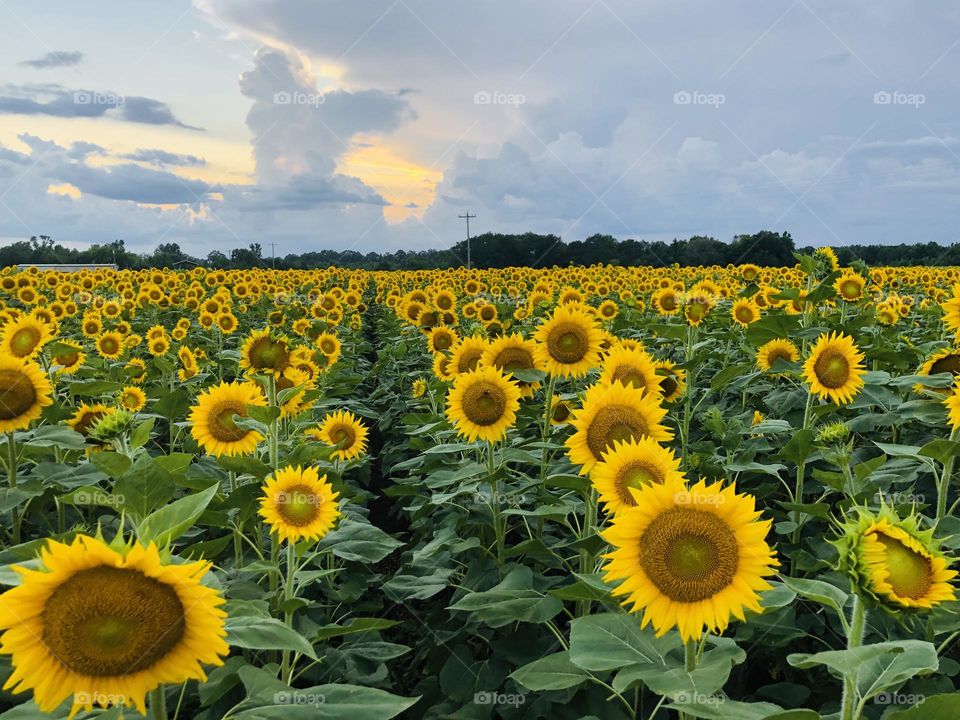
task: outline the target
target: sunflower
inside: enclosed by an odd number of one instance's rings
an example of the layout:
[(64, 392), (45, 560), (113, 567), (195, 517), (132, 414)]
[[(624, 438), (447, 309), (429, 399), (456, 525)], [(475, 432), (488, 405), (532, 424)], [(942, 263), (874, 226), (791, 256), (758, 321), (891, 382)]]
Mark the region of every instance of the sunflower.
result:
[(482, 366), (474, 370), (457, 375), (447, 397), (447, 416), (457, 429), (458, 434), (472, 441), (479, 439), (495, 443), (504, 438), (508, 428), (514, 424), (519, 406), (520, 390), (517, 384), (505, 376), (496, 367)]
[(71, 717), (81, 710), (114, 702), (135, 707), (145, 715), (145, 695), (162, 684), (179, 684), (191, 680), (206, 681), (202, 664), (219, 666), (229, 651), (225, 638), (223, 599), (214, 589), (201, 583), (211, 566), (207, 561), (164, 564), (154, 543), (145, 548), (137, 542), (119, 553), (98, 539), (79, 534), (69, 545), (50, 540), (40, 554), (41, 570), (14, 566), (22, 583), (0, 595), (0, 652), (11, 655), (13, 672), (4, 686), (18, 692), (33, 690), (34, 700), (42, 712), (51, 713), (66, 699), (72, 697)]
[(323, 442), (332, 447), (337, 448), (333, 455), (336, 459), (347, 460), (354, 459), (362, 455), (366, 449), (368, 430), (352, 412), (340, 410), (326, 415), (318, 427), (308, 432), (310, 436)]
[(799, 359), (800, 353), (795, 344), (791, 340), (780, 338), (771, 340), (759, 347), (756, 353), (756, 365), (762, 371), (770, 373), (774, 364), (777, 360), (783, 360), (787, 362), (795, 362)]
[[(482, 356), (481, 363), (486, 366), (495, 367), (510, 377), (515, 370), (542, 370), (535, 360), (536, 343), (531, 340), (524, 340), (520, 334), (506, 335), (490, 343)], [(527, 382), (513, 378), (517, 381), (522, 397), (531, 397), (540, 386), (540, 382)]]
[(234, 420), (235, 416), (246, 417), (248, 413), (248, 406), (266, 406), (266, 400), (258, 386), (252, 382), (222, 383), (205, 391), (197, 399), (197, 404), (192, 407), (189, 417), (192, 435), (199, 445), (208, 453), (218, 457), (253, 453), (263, 436), (258, 431), (241, 427)]
[[(960, 377), (960, 349), (954, 348), (944, 348), (933, 355), (925, 361), (917, 373), (918, 375), (927, 376), (943, 373), (949, 373), (955, 378)], [(913, 387), (918, 393), (928, 388), (920, 383)], [(948, 388), (930, 388), (930, 390), (943, 393), (948, 392)]]
[(105, 417), (116, 412), (116, 409), (107, 406), (101, 403), (97, 403), (90, 405), (83, 403), (80, 406), (66, 423), (70, 428), (87, 438), (92, 427)]
[(0, 354), (0, 432), (9, 432), (26, 429), (32, 421), (39, 417), (43, 408), (52, 404), (52, 387), (45, 373), (35, 362)]
[(658, 442), (669, 440), (673, 437), (672, 432), (660, 423), (667, 411), (660, 406), (660, 398), (632, 386), (626, 386), (617, 381), (610, 384), (599, 383), (587, 389), (580, 409), (575, 410), (571, 423), (577, 431), (565, 441), (570, 459), (574, 464), (582, 466), (579, 474), (585, 475), (602, 459), (605, 452), (614, 448), (616, 442), (649, 437)]
[(105, 359), (115, 360), (119, 358), (124, 350), (123, 339), (121, 335), (113, 330), (99, 335), (96, 340), (96, 348), (99, 355)]
[(146, 403), (147, 397), (143, 390), (135, 386), (126, 386), (121, 391), (118, 398), (120, 405), (128, 411), (135, 412), (142, 410)]
[(551, 317), (541, 324), (534, 336), (537, 343), (535, 354), (536, 361), (551, 374), (558, 377), (580, 377), (587, 374), (589, 370), (599, 364), (601, 344), (603, 340), (603, 334), (594, 319), (573, 305), (565, 305), (557, 308)]
[(554, 396), (552, 400), (550, 420), (552, 426), (558, 426), (567, 424), (570, 420), (572, 416), (574, 408), (570, 401)]
[(824, 333), (819, 337), (803, 367), (804, 378), (810, 386), (811, 392), (818, 394), (822, 398), (828, 398), (836, 404), (844, 404), (850, 402), (863, 386), (863, 353), (859, 351), (852, 338), (844, 334), (836, 333), (830, 334)]
[(444, 325), (438, 325), (430, 330), (428, 334), (428, 350), (431, 354), (448, 351), (455, 346), (459, 339), (459, 337), (455, 330)]
[(948, 421), (953, 430), (960, 430), (960, 379), (958, 379), (951, 393), (945, 398), (943, 402), (948, 412)]
[(166, 336), (162, 336), (148, 340), (148, 349), (150, 353), (156, 357), (162, 356), (166, 354), (170, 347), (170, 342)]
[(3, 327), (2, 334), (0, 334), (0, 351), (17, 358), (26, 359), (31, 359), (40, 353), (44, 345), (53, 338), (49, 326), (33, 317), (25, 315), (13, 320), (8, 321)]
[(413, 398), (416, 399), (424, 396), (427, 391), (427, 382), (421, 378), (418, 379), (414, 380), (411, 387), (411, 393)]
[(696, 292), (692, 291), (687, 296), (684, 305), (684, 315), (689, 325), (693, 327), (698, 327), (706, 318), (715, 303), (713, 295), (706, 292)]
[(734, 322), (744, 328), (757, 321), (760, 317), (760, 312), (758, 307), (755, 302), (745, 298), (741, 298), (734, 302), (731, 309), (731, 317)]
[(840, 536), (834, 542), (840, 555), (840, 567), (850, 575), (853, 582), (867, 597), (889, 610), (925, 610), (955, 598), (955, 589), (950, 582), (958, 573), (947, 568), (951, 562), (939, 549), (939, 543), (933, 536), (933, 530), (921, 530), (916, 514), (902, 520), (890, 506), (882, 502), (880, 510), (876, 513), (857, 507), (844, 524)]
[(671, 450), (660, 445), (653, 438), (646, 437), (625, 442), (615, 442), (613, 448), (604, 453), (602, 461), (596, 464), (591, 473), (591, 480), (608, 512), (615, 513), (637, 505), (630, 488), (638, 490), (647, 484), (671, 482), (684, 479), (679, 469), (680, 461)]
[(598, 314), (603, 320), (608, 321), (615, 319), (619, 313), (619, 309), (617, 305), (614, 301), (608, 299), (601, 302), (597, 309)]
[(654, 362), (647, 352), (640, 348), (621, 346), (611, 350), (604, 360), (599, 382), (606, 384), (618, 381), (622, 384), (640, 389), (649, 394), (660, 396), (661, 392), (660, 379), (657, 375)]
[(326, 476), (319, 476), (317, 468), (284, 467), (266, 479), (263, 489), (263, 496), (260, 501), (259, 513), (281, 539), (293, 544), (303, 539), (316, 541), (326, 535), (332, 528), (340, 514), (336, 501), (339, 494), (334, 491)]
[(57, 343), (58, 347), (53, 352), (51, 360), (57, 374), (62, 374), (69, 375), (75, 373), (83, 363), (86, 357), (80, 344), (70, 341), (59, 340)]
[(489, 344), (487, 339), (478, 335), (461, 339), (452, 349), (451, 356), (450, 369), (456, 374), (468, 372), (477, 368)]
[(772, 522), (760, 520), (752, 496), (737, 494), (733, 485), (723, 488), (717, 483), (709, 485), (702, 480), (688, 490), (679, 479), (661, 483), (650, 483), (633, 492), (636, 505), (617, 514), (602, 536), (615, 548), (606, 556), (605, 581), (622, 581), (612, 592), (633, 612), (643, 612), (642, 626), (652, 623), (658, 637), (677, 627), (684, 641), (699, 639), (704, 630), (722, 634), (733, 617), (744, 621), (744, 607), (760, 614), (759, 591), (772, 587), (764, 578), (773, 574), (778, 561), (765, 539)]
[(834, 288), (838, 296), (842, 299), (849, 302), (858, 302), (863, 296), (863, 292), (866, 282), (865, 278), (852, 270), (847, 269), (834, 283)]
[(254, 372), (269, 374), (282, 372), (290, 364), (290, 352), (286, 339), (272, 336), (268, 329), (263, 329), (251, 333), (242, 345), (240, 356), (240, 368)]
[(659, 361), (655, 363), (656, 372), (660, 380), (660, 387), (662, 395), (663, 402), (672, 402), (682, 395), (686, 389), (685, 376), (685, 371), (677, 366), (674, 362), (667, 360), (663, 361)]
[(139, 358), (133, 358), (128, 361), (124, 367), (125, 374), (133, 384), (142, 384), (146, 379), (147, 373), (145, 361)]
[(658, 289), (651, 298), (651, 304), (656, 310), (659, 315), (669, 316), (675, 314), (679, 311), (681, 304), (681, 299), (679, 293), (672, 287)]

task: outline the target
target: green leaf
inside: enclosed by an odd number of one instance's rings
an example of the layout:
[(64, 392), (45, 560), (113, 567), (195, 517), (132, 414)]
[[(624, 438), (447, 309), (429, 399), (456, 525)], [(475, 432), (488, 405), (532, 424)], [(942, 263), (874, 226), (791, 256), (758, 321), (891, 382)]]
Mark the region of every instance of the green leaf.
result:
[(135, 449), (143, 446), (148, 442), (155, 423), (155, 418), (149, 417), (135, 428), (131, 434), (130, 439), (130, 446)]
[(155, 541), (158, 545), (162, 546), (174, 540), (193, 525), (203, 512), (217, 493), (218, 485), (214, 484), (205, 490), (185, 496), (155, 511), (145, 518), (138, 526), (138, 537), (143, 541)]
[(832, 609), (839, 614), (843, 615), (843, 609), (849, 597), (847, 593), (841, 589), (823, 581), (782, 576), (781, 580), (784, 585), (800, 596), (818, 603)]
[(513, 672), (510, 677), (525, 688), (535, 692), (567, 689), (575, 686), (587, 679), (589, 675), (570, 661), (568, 652), (564, 651), (545, 656), (526, 665)]
[(479, 621), (484, 622), (492, 627), (502, 627), (516, 621), (536, 623), (546, 622), (562, 611), (563, 603), (556, 598), (533, 589), (532, 584), (532, 570), (524, 565), (513, 569), (500, 583), (489, 590), (469, 593), (448, 608), (453, 610), (471, 613)]
[(109, 477), (118, 478), (125, 474), (132, 465), (130, 458), (125, 455), (115, 452), (103, 451), (103, 452), (94, 453), (91, 457), (89, 461)]
[(351, 619), (346, 625), (329, 624), (318, 629), (314, 636), (314, 642), (319, 642), (333, 638), (361, 633), (376, 632), (398, 625), (399, 621), (370, 617), (357, 617)]
[(885, 716), (886, 720), (956, 720), (960, 715), (960, 693), (943, 694), (927, 697), (918, 704), (911, 708), (892, 712)]
[(679, 636), (672, 633), (657, 639), (651, 627), (641, 629), (637, 618), (631, 615), (607, 613), (578, 618), (571, 623), (570, 636), (570, 660), (579, 667), (591, 671), (607, 671), (641, 663), (667, 665), (667, 652), (682, 646)]
[(226, 621), (227, 643), (236, 647), (258, 650), (293, 650), (316, 659), (313, 648), (307, 639), (276, 618), (246, 615), (235, 617), (228, 617)]
[(325, 536), (319, 545), (320, 549), (330, 549), (334, 555), (346, 560), (373, 563), (377, 563), (404, 544), (371, 524), (357, 521), (344, 519), (336, 529)]
[(64, 425), (45, 425), (37, 428), (28, 434), (28, 444), (35, 447), (55, 447), (65, 450), (81, 450), (85, 448), (85, 439), (83, 435)]

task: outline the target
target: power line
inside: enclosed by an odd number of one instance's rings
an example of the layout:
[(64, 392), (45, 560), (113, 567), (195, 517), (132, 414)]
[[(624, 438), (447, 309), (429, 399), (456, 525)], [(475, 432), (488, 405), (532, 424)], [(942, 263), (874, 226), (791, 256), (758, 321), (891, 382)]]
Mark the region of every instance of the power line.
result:
[(478, 217), (475, 214), (471, 215), (468, 210), (466, 214), (457, 216), (458, 218), (466, 220), (466, 231), (467, 253), (467, 266), (468, 270), (471, 269), (470, 225), (469, 223), (470, 219)]

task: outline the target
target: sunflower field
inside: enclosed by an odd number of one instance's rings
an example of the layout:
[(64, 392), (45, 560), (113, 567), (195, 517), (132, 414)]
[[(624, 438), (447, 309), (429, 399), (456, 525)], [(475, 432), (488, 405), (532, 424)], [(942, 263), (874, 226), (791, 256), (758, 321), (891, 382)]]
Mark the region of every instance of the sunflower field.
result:
[(787, 267), (587, 267), (425, 271), (307, 270), (90, 270), (68, 273), (9, 268), (0, 272), (0, 459), (7, 479), (0, 494), (0, 719), (149, 717), (207, 720), (454, 718), (793, 720), (946, 720), (960, 717), (960, 617), (956, 600), (960, 489), (953, 473), (960, 442), (960, 268), (841, 268), (831, 248), (823, 248)]

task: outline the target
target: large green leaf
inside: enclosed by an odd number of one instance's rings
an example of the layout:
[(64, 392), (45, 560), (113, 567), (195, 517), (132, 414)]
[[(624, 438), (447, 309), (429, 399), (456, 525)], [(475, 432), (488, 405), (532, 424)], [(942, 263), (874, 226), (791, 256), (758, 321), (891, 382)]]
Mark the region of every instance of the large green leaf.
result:
[(586, 672), (571, 662), (568, 652), (564, 651), (540, 658), (520, 668), (512, 673), (511, 677), (522, 686), (533, 691), (561, 690), (573, 687), (586, 680), (589, 676)]

